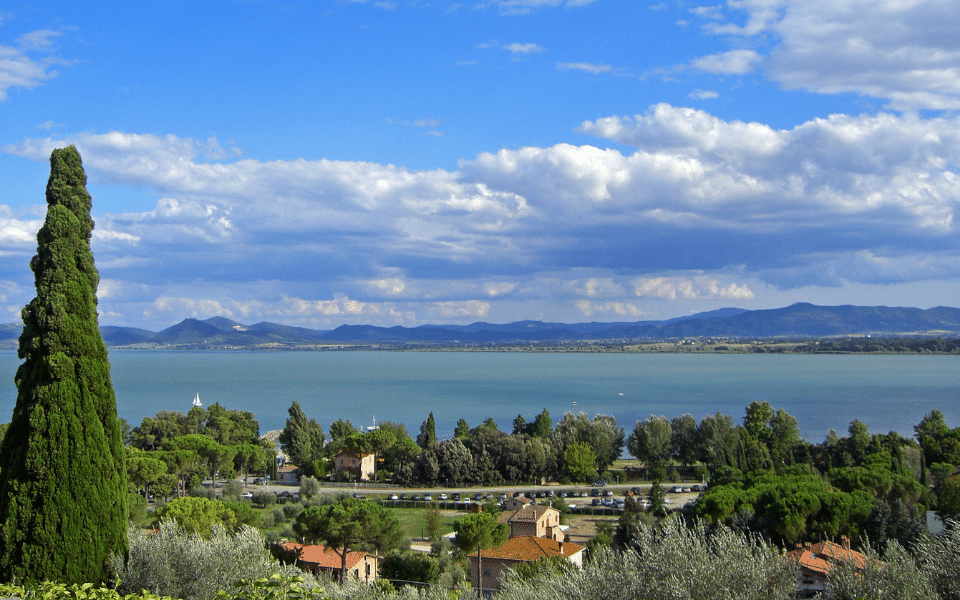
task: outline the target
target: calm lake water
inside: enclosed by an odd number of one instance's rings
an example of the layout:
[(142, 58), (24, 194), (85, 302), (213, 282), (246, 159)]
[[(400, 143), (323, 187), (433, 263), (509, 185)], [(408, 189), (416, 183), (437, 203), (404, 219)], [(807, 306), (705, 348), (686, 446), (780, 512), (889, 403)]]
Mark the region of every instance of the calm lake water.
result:
[[(430, 411), (435, 415), (438, 437), (450, 437), (458, 419), (464, 418), (472, 427), (491, 416), (508, 433), (518, 413), (530, 421), (546, 407), (555, 423), (568, 411), (613, 415), (629, 434), (636, 422), (654, 414), (671, 417), (689, 413), (698, 418), (718, 412), (733, 416), (738, 423), (750, 401), (767, 401), (796, 417), (805, 439), (821, 442), (831, 427), (844, 434), (850, 421), (858, 417), (874, 432), (894, 431), (912, 437), (913, 427), (934, 408), (943, 412), (950, 427), (960, 426), (960, 358), (953, 356), (581, 354), (424, 352), (235, 352), (112, 351), (110, 357), (119, 413), (134, 426), (161, 410), (188, 411), (196, 393), (206, 407), (216, 402), (227, 408), (252, 411), (264, 431), (282, 428), (291, 402), (298, 401), (306, 413), (326, 427), (340, 417), (360, 426), (371, 425), (374, 419), (404, 423), (415, 437)], [(20, 361), (14, 352), (0, 353), (0, 422), (8, 422), (17, 398), (13, 376)]]

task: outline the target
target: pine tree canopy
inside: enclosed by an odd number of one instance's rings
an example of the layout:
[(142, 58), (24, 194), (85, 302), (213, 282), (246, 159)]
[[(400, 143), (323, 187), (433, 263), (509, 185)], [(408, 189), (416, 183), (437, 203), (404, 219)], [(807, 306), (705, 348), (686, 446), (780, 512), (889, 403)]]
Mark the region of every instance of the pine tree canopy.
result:
[(29, 265), (34, 272), (37, 296), (21, 311), (24, 324), (18, 353), (23, 362), (16, 373), (17, 401), (9, 427), (0, 446), (0, 581), (28, 581), (54, 580), (66, 583), (97, 583), (107, 580), (109, 555), (126, 552), (127, 496), (125, 457), (106, 349), (98, 329), (96, 289), (99, 281), (89, 243), (94, 225), (90, 215), (91, 199), (85, 187), (86, 179), (79, 153), (73, 146), (52, 152), (50, 176), (46, 191), (47, 217), (38, 234), (38, 252)]

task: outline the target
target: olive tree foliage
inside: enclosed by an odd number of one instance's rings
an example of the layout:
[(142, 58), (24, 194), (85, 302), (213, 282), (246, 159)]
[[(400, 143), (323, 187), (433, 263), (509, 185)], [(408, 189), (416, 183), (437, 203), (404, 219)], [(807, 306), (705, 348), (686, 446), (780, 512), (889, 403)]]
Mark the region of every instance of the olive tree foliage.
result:
[(17, 355), (24, 361), (16, 372), (17, 401), (0, 449), (0, 581), (25, 581), (52, 580), (67, 583), (101, 582), (107, 578), (106, 562), (111, 553), (124, 551), (126, 544), (127, 504), (126, 458), (106, 348), (98, 328), (96, 295), (99, 279), (90, 247), (92, 231), (91, 204), (80, 154), (73, 146), (52, 151), (50, 175), (46, 189), (47, 215), (37, 235), (37, 253), (30, 262), (37, 294), (22, 311), (23, 326)]
[(866, 557), (865, 564), (857, 564), (853, 561), (842, 561), (829, 572), (827, 582), (827, 596), (836, 600), (857, 600), (866, 598), (877, 599), (886, 597), (901, 600), (938, 600), (937, 596), (929, 576), (920, 569), (912, 556), (895, 541), (890, 541), (882, 556), (869, 544), (861, 551)]
[(114, 554), (110, 560), (110, 565), (120, 580), (119, 592), (126, 594), (147, 590), (160, 595), (189, 600), (209, 600), (222, 590), (229, 591), (234, 583), (242, 579), (255, 579), (276, 574), (291, 576), (301, 574), (295, 567), (281, 565), (270, 553), (260, 532), (256, 529), (244, 526), (232, 534), (221, 526), (215, 527), (208, 538), (187, 532), (174, 521), (168, 520), (161, 523), (157, 533), (148, 533), (131, 526), (127, 531), (130, 555)]
[(542, 598), (544, 589), (551, 589), (550, 596), (567, 600), (632, 600), (641, 598), (647, 600), (777, 600), (790, 598), (796, 584), (796, 567), (777, 550), (755, 537), (747, 536), (724, 527), (708, 530), (700, 525), (689, 528), (676, 519), (665, 522), (661, 528), (640, 527), (627, 551), (619, 552), (600, 547), (582, 569), (524, 579), (515, 575), (508, 575), (503, 582), (498, 600), (532, 600)]
[(945, 531), (941, 534), (924, 538), (918, 545), (915, 554), (919, 567), (926, 573), (939, 597), (944, 600), (960, 600), (960, 521), (947, 520)]

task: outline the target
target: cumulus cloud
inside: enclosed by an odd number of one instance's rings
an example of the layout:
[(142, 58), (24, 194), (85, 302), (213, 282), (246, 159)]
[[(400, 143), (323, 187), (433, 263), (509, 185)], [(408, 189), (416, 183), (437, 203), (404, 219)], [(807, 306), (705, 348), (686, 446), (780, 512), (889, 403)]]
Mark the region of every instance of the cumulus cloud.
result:
[(616, 317), (624, 319), (638, 319), (648, 315), (644, 311), (631, 303), (619, 302), (596, 303), (588, 300), (576, 301), (577, 310), (585, 317), (593, 317), (597, 316), (610, 317)]
[[(802, 89), (826, 94), (853, 93), (885, 100), (890, 108), (898, 110), (955, 110), (960, 108), (960, 26), (960, 14), (952, 0), (918, 0), (911, 2), (896, 2), (891, 0), (743, 0), (729, 3), (724, 11), (722, 6), (710, 7), (697, 13), (705, 21), (702, 28), (711, 33), (764, 42), (771, 37), (777, 41), (764, 62), (766, 75), (788, 89)], [(759, 54), (751, 50), (732, 50), (695, 61), (694, 67), (713, 73), (748, 73), (760, 62)]]
[(759, 63), (763, 60), (763, 56), (753, 50), (733, 50), (700, 58), (692, 61), (692, 67), (698, 70), (716, 74), (735, 74), (740, 75), (753, 72)]
[[(176, 313), (337, 325), (344, 322), (416, 324), (429, 320), (497, 319), (498, 310), (510, 303), (536, 303), (563, 314), (619, 316), (654, 312), (653, 305), (684, 303), (700, 306), (750, 303), (759, 290), (858, 284), (878, 285), (960, 277), (960, 253), (955, 246), (960, 188), (960, 118), (882, 114), (818, 118), (789, 129), (721, 119), (704, 111), (661, 104), (635, 116), (612, 116), (582, 123), (580, 131), (634, 150), (567, 144), (499, 150), (461, 161), (457, 170), (413, 170), (373, 163), (321, 160), (259, 161), (237, 157), (216, 141), (116, 132), (30, 140), (3, 147), (3, 151), (44, 161), (52, 148), (74, 143), (81, 150), (91, 183), (148, 189), (159, 198), (148, 211), (95, 215), (94, 249), (104, 280), (112, 281), (107, 302), (124, 302), (157, 319)], [(34, 250), (39, 219), (0, 208), (0, 262), (5, 272), (18, 272)], [(30, 289), (26, 274), (18, 289)]]
[(57, 76), (58, 72), (52, 69), (53, 65), (64, 62), (48, 52), (53, 40), (61, 33), (48, 30), (38, 30), (21, 35), (17, 40), (17, 46), (0, 45), (0, 102), (5, 101), (11, 88), (32, 89)]

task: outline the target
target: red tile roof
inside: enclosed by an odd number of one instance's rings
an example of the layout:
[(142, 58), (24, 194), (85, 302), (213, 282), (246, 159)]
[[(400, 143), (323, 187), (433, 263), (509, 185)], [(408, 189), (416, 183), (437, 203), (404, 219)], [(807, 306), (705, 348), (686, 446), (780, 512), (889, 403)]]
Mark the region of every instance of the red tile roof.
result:
[(541, 505), (526, 505), (519, 509), (514, 511), (505, 511), (498, 516), (498, 521), (502, 523), (507, 523), (520, 521), (537, 522), (549, 511), (557, 511), (555, 509)]
[[(341, 557), (333, 549), (327, 548), (321, 545), (303, 545), (290, 542), (286, 542), (281, 545), (284, 550), (289, 551), (301, 551), (300, 557), (300, 561), (304, 563), (308, 563), (324, 569), (334, 569), (339, 570), (341, 567)], [(348, 570), (352, 569), (355, 565), (363, 560), (366, 556), (365, 552), (351, 551), (347, 553), (346, 564)]]
[(834, 564), (841, 562), (851, 562), (859, 569), (863, 569), (866, 565), (867, 557), (861, 553), (829, 541), (824, 541), (798, 548), (787, 553), (787, 557), (796, 561), (801, 567), (824, 575), (828, 574)]
[(529, 536), (519, 536), (510, 539), (500, 547), (482, 552), (481, 556), (487, 558), (494, 558), (519, 561), (533, 561), (541, 558), (553, 556), (563, 556), (568, 558), (584, 550), (585, 546), (570, 542), (561, 543), (554, 540)]

